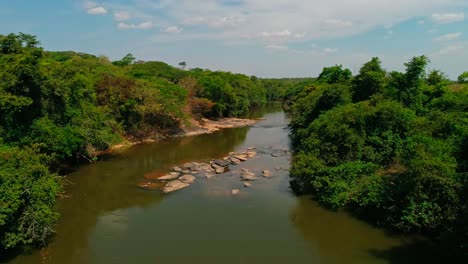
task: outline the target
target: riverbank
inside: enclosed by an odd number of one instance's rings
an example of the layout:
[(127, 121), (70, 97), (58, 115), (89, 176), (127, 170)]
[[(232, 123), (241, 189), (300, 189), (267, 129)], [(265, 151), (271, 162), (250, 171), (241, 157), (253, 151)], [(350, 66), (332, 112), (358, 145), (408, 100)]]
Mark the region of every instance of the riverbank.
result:
[(159, 139), (149, 138), (141, 140), (136, 141), (128, 138), (123, 142), (112, 146), (106, 150), (94, 153), (93, 155), (97, 157), (111, 154), (117, 151), (121, 151), (131, 146), (140, 144), (145, 143), (153, 143), (165, 139), (172, 137), (179, 137), (192, 136), (206, 134), (210, 134), (218, 131), (222, 129), (243, 127), (252, 125), (256, 123), (262, 119), (249, 119), (229, 117), (230, 118), (222, 118), (215, 120), (204, 118), (200, 120), (196, 120), (192, 118), (188, 121), (188, 125), (182, 126), (182, 132)]

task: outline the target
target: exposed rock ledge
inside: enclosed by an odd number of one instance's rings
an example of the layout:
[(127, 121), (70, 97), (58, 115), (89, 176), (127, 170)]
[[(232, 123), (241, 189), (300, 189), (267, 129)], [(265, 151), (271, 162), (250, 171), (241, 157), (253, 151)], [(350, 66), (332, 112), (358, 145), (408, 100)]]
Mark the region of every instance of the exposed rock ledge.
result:
[(181, 136), (190, 136), (202, 134), (207, 134), (215, 132), (221, 129), (230, 128), (242, 127), (251, 125), (255, 124), (258, 120), (249, 119), (233, 118), (224, 118), (217, 120), (211, 120), (203, 118), (200, 122), (192, 120), (190, 122), (192, 126), (189, 128), (185, 128), (185, 133)]
[[(231, 118), (223, 118), (216, 120), (212, 120), (204, 118), (200, 121), (196, 121), (194, 118), (189, 120), (190, 125), (182, 127), (183, 132), (177, 135), (171, 135), (176, 137), (190, 136), (213, 133), (222, 129), (229, 128), (233, 128), (249, 126), (254, 124), (263, 119), (253, 119)], [(108, 150), (93, 153), (93, 156), (100, 156), (118, 151), (130, 146), (143, 143), (154, 142), (159, 141), (154, 139), (145, 139), (140, 141), (134, 141), (128, 140), (125, 142), (111, 146)]]

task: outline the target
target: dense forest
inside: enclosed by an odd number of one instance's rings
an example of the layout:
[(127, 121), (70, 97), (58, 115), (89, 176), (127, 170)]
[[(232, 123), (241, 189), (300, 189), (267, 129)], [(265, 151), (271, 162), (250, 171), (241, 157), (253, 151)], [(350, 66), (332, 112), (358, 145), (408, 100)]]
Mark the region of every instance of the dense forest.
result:
[(95, 161), (97, 153), (125, 140), (136, 141), (150, 138), (157, 139), (180, 133), (182, 128), (189, 125), (188, 119), (213, 118), (244, 115), (255, 106), (270, 100), (279, 100), (288, 86), (274, 90), (264, 88), (278, 82), (271, 80), (265, 82), (259, 78), (225, 72), (216, 72), (200, 69), (184, 70), (185, 63), (181, 63), (181, 68), (176, 68), (161, 62), (152, 61), (148, 62), (138, 61), (130, 54), (118, 61), (111, 61), (107, 58), (76, 52), (45, 52), (35, 36), (21, 34), (0, 35), (0, 250), (43, 244), (52, 233), (54, 224), (58, 217), (54, 207), (56, 198), (62, 191), (61, 179), (58, 174), (58, 169), (63, 162)]
[(441, 72), (436, 70), (425, 73), (429, 61), (426, 56), (413, 58), (405, 64), (406, 72), (385, 72), (379, 59), (375, 58), (364, 64), (357, 75), (353, 77), (350, 71), (339, 65), (325, 68), (317, 79), (300, 83), (286, 91), (285, 95), (293, 116), (291, 127), (296, 153), (291, 170), (293, 188), (297, 193), (310, 194), (323, 205), (332, 209), (344, 209), (377, 225), (401, 232), (424, 234), (434, 239), (440, 253), (453, 257), (468, 257), (468, 164), (468, 72), (461, 74), (457, 83), (451, 81)]

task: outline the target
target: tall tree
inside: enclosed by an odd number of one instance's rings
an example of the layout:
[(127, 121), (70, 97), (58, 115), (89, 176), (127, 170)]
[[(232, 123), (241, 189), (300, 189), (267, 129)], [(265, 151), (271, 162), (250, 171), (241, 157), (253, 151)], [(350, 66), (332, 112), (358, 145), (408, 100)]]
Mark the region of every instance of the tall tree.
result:
[(378, 57), (374, 57), (368, 62), (364, 64), (359, 73), (354, 79), (352, 83), (353, 101), (357, 102), (369, 99), (372, 95), (376, 93), (381, 92), (385, 84), (385, 72), (381, 66), (381, 62)]

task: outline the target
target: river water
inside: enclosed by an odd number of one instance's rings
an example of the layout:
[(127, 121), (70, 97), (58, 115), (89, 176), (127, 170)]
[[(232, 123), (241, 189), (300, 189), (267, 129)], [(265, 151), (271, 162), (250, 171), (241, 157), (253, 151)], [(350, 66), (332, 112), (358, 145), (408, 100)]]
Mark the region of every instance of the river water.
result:
[[(212, 134), (170, 139), (162, 142), (138, 145), (100, 162), (83, 166), (68, 176), (67, 197), (60, 199), (58, 204), (61, 217), (56, 229), (57, 234), (45, 249), (18, 256), (8, 263), (90, 263), (94, 264), (121, 263), (202, 263), (206, 264), (263, 263), (389, 263), (392, 250), (405, 244), (405, 239), (391, 236), (382, 231), (355, 219), (343, 212), (331, 212), (320, 207), (308, 197), (296, 197), (290, 192), (288, 170), (291, 157), (290, 153), (282, 157), (272, 157), (271, 153), (291, 149), (287, 126), (290, 118), (278, 107), (271, 107), (254, 115), (266, 118), (251, 127), (228, 129)], [(226, 156), (229, 152), (242, 150), (256, 146), (257, 156), (237, 166), (231, 166), (232, 172), (209, 179), (198, 178), (192, 186), (167, 195), (154, 191), (143, 190), (137, 187), (146, 173), (168, 171), (172, 166), (194, 161), (205, 161)], [(243, 167), (260, 174), (262, 169), (270, 169), (273, 175), (270, 179), (259, 177), (250, 188), (245, 188), (236, 173)], [(231, 196), (231, 190), (237, 188), (241, 190), (238, 196)]]

